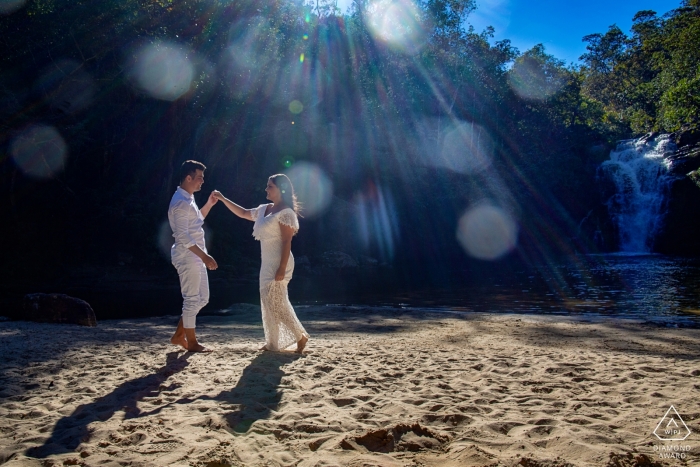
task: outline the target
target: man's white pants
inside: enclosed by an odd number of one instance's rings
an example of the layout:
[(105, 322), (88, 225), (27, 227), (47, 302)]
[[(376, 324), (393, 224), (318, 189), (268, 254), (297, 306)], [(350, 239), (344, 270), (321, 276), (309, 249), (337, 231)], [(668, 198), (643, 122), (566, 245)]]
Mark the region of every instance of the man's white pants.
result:
[(173, 262), (179, 276), (183, 300), (182, 317), (183, 327), (187, 329), (195, 329), (196, 314), (209, 302), (209, 288), (208, 277), (206, 267), (203, 262), (199, 261), (187, 262), (189, 261)]

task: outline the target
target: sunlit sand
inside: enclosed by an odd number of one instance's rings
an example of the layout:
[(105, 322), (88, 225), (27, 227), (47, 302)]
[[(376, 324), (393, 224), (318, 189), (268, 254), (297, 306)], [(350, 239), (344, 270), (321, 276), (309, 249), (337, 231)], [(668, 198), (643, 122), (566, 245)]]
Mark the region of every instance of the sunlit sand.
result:
[(477, 466), (498, 465), (561, 466), (646, 465), (647, 460), (680, 466), (678, 459), (659, 459), (659, 446), (674, 443), (659, 441), (652, 432), (672, 404), (693, 433), (683, 444), (692, 446), (684, 462), (700, 462), (700, 447), (697, 443), (700, 339), (696, 330), (652, 326), (621, 320), (590, 322), (559, 317), (408, 312), (400, 309), (345, 307), (297, 307), (311, 338), (303, 354), (257, 351), (264, 337), (255, 305), (232, 307), (230, 317), (200, 317), (198, 331), (202, 343), (216, 350), (210, 354), (189, 354), (168, 343), (176, 317), (101, 322), (97, 328), (16, 322), (0, 322), (2, 381), (0, 396), (0, 463), (10, 466), (115, 465), (181, 466)]

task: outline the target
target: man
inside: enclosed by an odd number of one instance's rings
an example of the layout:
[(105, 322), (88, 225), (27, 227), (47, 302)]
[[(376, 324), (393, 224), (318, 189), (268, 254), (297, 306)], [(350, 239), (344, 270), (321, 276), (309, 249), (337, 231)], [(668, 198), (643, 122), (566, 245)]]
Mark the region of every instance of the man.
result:
[(196, 161), (188, 160), (183, 163), (180, 170), (180, 185), (172, 197), (168, 211), (168, 218), (175, 240), (171, 250), (171, 260), (179, 275), (183, 301), (182, 315), (177, 328), (171, 339), (171, 344), (180, 345), (190, 352), (210, 352), (211, 350), (199, 344), (196, 338), (195, 329), (196, 314), (209, 302), (209, 287), (207, 269), (214, 270), (218, 267), (217, 262), (207, 253), (203, 227), (204, 219), (218, 199), (210, 195), (207, 202), (200, 211), (196, 205), (193, 194), (201, 190), (204, 180), (205, 165)]

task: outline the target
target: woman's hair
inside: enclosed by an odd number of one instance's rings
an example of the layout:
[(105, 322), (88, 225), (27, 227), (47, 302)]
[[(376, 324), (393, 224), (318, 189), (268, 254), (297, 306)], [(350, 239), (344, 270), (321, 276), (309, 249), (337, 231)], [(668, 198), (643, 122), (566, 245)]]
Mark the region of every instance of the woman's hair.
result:
[(285, 204), (294, 210), (296, 214), (300, 216), (301, 206), (297, 199), (293, 186), (287, 175), (283, 174), (276, 174), (269, 177), (269, 180), (279, 188), (281, 193), (282, 198)]

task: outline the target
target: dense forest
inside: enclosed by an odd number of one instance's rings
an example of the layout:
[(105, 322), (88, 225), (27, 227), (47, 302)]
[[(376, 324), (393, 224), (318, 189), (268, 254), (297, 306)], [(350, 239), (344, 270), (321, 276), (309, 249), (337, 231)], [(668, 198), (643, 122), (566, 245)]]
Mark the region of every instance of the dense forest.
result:
[[(131, 273), (169, 269), (166, 209), (176, 185), (177, 166), (187, 159), (201, 160), (208, 168), (200, 205), (213, 188), (248, 208), (266, 202), (263, 191), (268, 175), (288, 171), (306, 209), (293, 250), (309, 271), (333, 256), (389, 270), (396, 281), (472, 276), (495, 260), (504, 268), (508, 258), (532, 264), (554, 255), (596, 251), (597, 246), (578, 229), (581, 220), (600, 202), (595, 173), (617, 141), (653, 132), (693, 131), (700, 119), (700, 0), (686, 0), (669, 13), (639, 11), (629, 35), (616, 26), (581, 38), (588, 45), (579, 65), (565, 64), (538, 45), (524, 52), (493, 38), (494, 30), (477, 31), (465, 26), (477, 3), (473, 0), (357, 0), (345, 15), (330, 1), (129, 0), (104, 2), (81, 0), (17, 0), (0, 3), (1, 56), (0, 87), (0, 185), (6, 193), (0, 200), (4, 219), (2, 259), (9, 283), (58, 280), (107, 268), (123, 268)], [(211, 251), (227, 278), (255, 273), (259, 254), (249, 226), (218, 205), (207, 220)], [(505, 224), (507, 248), (478, 252), (459, 239), (465, 212), (481, 207), (487, 223)]]

